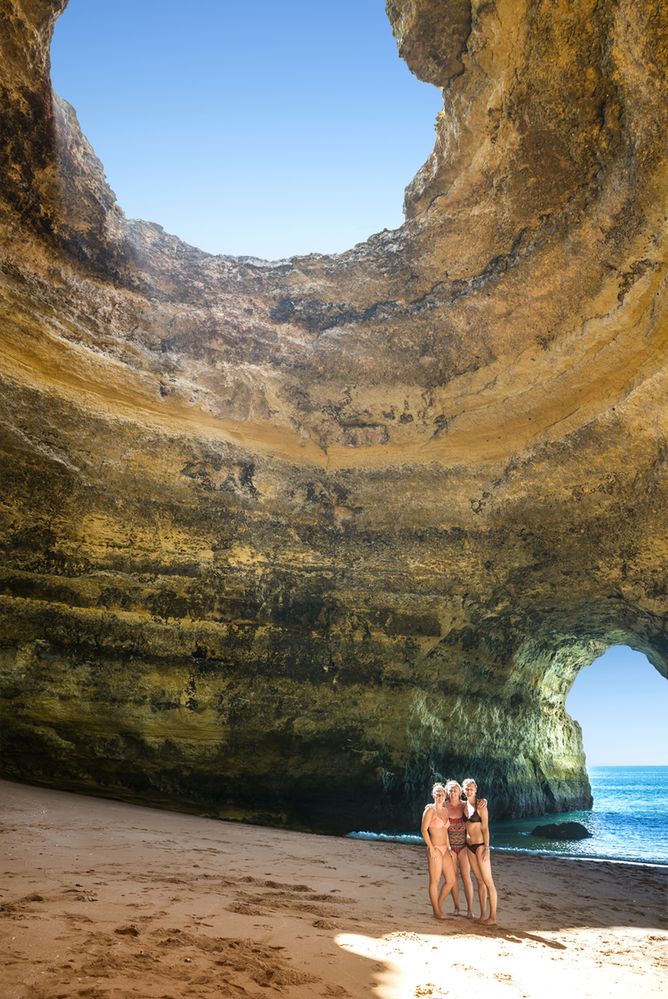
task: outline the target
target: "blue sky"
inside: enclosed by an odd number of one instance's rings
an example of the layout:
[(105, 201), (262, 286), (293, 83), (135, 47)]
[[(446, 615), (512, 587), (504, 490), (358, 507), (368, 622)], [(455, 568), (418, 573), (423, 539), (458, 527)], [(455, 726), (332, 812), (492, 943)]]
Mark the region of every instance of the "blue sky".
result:
[[(442, 103), (438, 90), (414, 78), (398, 55), (381, 0), (288, 0), (258, 0), (244, 5), (226, 0), (194, 0), (185, 8), (181, 0), (72, 0), (57, 24), (52, 51), (52, 74), (56, 91), (75, 106), (84, 131), (103, 162), (110, 183), (128, 216), (149, 219), (207, 251), (277, 258), (296, 253), (342, 251), (376, 231), (401, 225), (403, 189), (433, 149), (433, 123)], [(567, 702), (568, 712), (582, 724), (589, 765), (668, 764), (668, 745), (663, 733), (668, 710), (668, 685), (640, 654), (617, 646), (579, 674)]]
[(566, 705), (568, 713), (581, 724), (588, 765), (668, 765), (668, 740), (666, 733), (668, 714), (668, 683), (648, 661), (644, 655), (625, 646), (616, 646), (609, 649), (589, 666), (581, 670), (568, 696)]
[(401, 225), (403, 190), (430, 153), (434, 142), (433, 123), (442, 103), (439, 90), (416, 79), (399, 57), (382, 0), (288, 0), (255, 0), (244, 5), (226, 0), (193, 0), (187, 7), (179, 0), (71, 0), (56, 26), (52, 52), (52, 75), (56, 92), (76, 107), (83, 130), (105, 165), (108, 179), (128, 217), (148, 218), (207, 251), (263, 256), (272, 259), (305, 252), (341, 252), (377, 231)]

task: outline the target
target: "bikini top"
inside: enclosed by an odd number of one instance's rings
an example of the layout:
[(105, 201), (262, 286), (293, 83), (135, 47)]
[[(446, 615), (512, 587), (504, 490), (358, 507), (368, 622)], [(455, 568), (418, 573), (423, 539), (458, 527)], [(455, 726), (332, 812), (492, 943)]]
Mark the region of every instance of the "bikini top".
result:
[(434, 811), (429, 823), (428, 828), (435, 828), (433, 829), (443, 828), (446, 826), (446, 822), (437, 815)]
[(467, 816), (465, 820), (471, 823), (481, 823), (482, 821), (481, 817), (475, 808), (473, 812), (470, 816)]

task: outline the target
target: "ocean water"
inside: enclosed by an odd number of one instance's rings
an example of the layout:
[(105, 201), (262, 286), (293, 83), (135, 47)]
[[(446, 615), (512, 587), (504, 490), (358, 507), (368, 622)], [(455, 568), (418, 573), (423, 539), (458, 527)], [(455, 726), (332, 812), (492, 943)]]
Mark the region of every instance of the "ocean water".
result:
[[(599, 858), (649, 863), (668, 864), (668, 767), (648, 767), (591, 767), (588, 771), (594, 799), (592, 811), (577, 811), (535, 819), (497, 822), (492, 830), (493, 844), (496, 848), (586, 858)], [(580, 821), (592, 834), (591, 838), (574, 842), (541, 840), (530, 836), (530, 831), (538, 824), (571, 820)]]
[[(591, 767), (588, 771), (594, 799), (592, 811), (578, 811), (527, 819), (493, 822), (491, 829), (491, 844), (494, 849), (545, 855), (637, 862), (649, 864), (668, 864), (668, 767), (646, 767)], [(545, 840), (530, 836), (530, 832), (536, 825), (572, 820), (582, 823), (593, 835), (588, 839), (573, 842)], [(421, 836), (394, 836), (387, 834), (353, 833), (354, 837), (422, 843)]]

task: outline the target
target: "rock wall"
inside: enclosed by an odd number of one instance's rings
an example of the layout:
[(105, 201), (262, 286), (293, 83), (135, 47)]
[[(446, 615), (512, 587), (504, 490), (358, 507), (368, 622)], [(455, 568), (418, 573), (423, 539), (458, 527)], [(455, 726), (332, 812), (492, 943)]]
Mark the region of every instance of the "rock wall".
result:
[(70, 107), (51, 93), (49, 39), (65, 0), (0, 0), (0, 210), (2, 349), (0, 364), (0, 718), (2, 775), (259, 822), (335, 831), (414, 827), (434, 776), (475, 775), (499, 815), (527, 815), (590, 804), (579, 727), (564, 711), (565, 697), (579, 669), (610, 644), (627, 641), (665, 674), (668, 658), (666, 429), (665, 142), (666, 7), (657, 0), (388, 0), (400, 52), (415, 73), (444, 89), (434, 152), (406, 191), (406, 223), (334, 257), (314, 255), (276, 262), (204, 254), (151, 224), (124, 219)]

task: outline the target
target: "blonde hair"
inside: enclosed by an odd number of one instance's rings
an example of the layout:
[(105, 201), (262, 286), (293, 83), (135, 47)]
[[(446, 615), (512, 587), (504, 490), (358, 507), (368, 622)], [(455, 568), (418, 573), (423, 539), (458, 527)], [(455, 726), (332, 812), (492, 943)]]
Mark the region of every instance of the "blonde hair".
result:
[(442, 783), (438, 782), (433, 785), (432, 790), (432, 796), (435, 796), (436, 791), (441, 790), (447, 794), (446, 787)]
[(463, 780), (461, 786), (464, 792), (468, 786), (472, 784), (477, 788), (477, 783), (474, 779), (469, 777)]
[(446, 782), (445, 789), (447, 794), (449, 795), (451, 791), (454, 787), (459, 787), (461, 790), (461, 786), (457, 780), (451, 779)]

